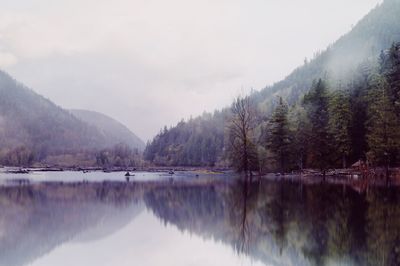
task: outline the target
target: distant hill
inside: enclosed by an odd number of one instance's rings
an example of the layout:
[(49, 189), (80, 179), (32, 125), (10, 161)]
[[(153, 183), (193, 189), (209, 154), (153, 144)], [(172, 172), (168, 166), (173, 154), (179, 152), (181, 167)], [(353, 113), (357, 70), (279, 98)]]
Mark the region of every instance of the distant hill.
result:
[[(400, 41), (400, 0), (387, 0), (373, 9), (348, 33), (342, 37), (324, 51), (317, 53), (314, 58), (296, 69), (283, 80), (252, 93), (251, 98), (258, 107), (259, 111), (263, 118), (267, 117), (273, 109), (278, 95), (290, 104), (294, 104), (302, 99), (303, 95), (309, 91), (314, 80), (322, 78), (330, 81), (332, 87), (339, 87), (343, 84), (351, 83), (355, 76), (356, 69), (364, 62), (377, 57), (381, 51), (389, 48), (391, 44)], [(225, 124), (221, 117), (229, 115), (229, 109), (225, 108), (222, 112), (217, 112), (184, 122), (180, 122), (177, 126), (171, 129), (161, 131), (148, 146), (144, 153), (146, 159), (156, 164), (165, 165), (208, 166), (218, 165), (223, 158), (224, 142), (224, 130)], [(296, 40), (293, 40), (293, 49), (296, 49)], [(209, 132), (217, 132), (211, 138)]]
[(73, 115), (84, 122), (97, 128), (98, 130), (105, 138), (115, 142), (115, 144), (122, 143), (126, 144), (132, 148), (136, 148), (140, 151), (143, 151), (145, 147), (145, 143), (125, 126), (121, 123), (110, 117), (101, 113), (85, 110), (69, 110)]
[[(71, 164), (83, 164), (85, 159), (92, 163), (96, 161), (95, 154), (97, 150), (111, 148), (122, 141), (132, 147), (143, 149), (144, 144), (121, 124), (103, 115), (90, 113), (86, 116), (95, 122), (88, 124), (83, 117), (79, 119), (70, 112), (62, 108), (18, 82), (6, 73), (0, 70), (0, 164), (11, 165), (29, 165), (35, 162), (49, 162)], [(68, 155), (69, 160), (65, 163), (67, 156)], [(54, 158), (48, 161), (50, 157)]]
[(0, 71), (0, 151), (3, 152), (14, 148), (23, 146), (34, 151), (40, 157), (44, 157), (48, 154), (61, 153), (76, 150), (97, 148), (106, 146), (107, 140), (97, 131), (95, 127), (87, 125), (65, 110), (21, 84), (4, 72)]

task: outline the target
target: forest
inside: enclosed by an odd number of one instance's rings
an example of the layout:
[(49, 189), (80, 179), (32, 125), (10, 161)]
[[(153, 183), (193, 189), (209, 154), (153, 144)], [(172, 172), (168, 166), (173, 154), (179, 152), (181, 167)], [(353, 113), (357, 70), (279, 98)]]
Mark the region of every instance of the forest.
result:
[[(267, 111), (263, 113), (252, 96), (237, 98), (231, 109), (226, 109), (213, 115), (204, 114), (202, 118), (192, 119), (187, 122), (180, 122), (176, 128), (164, 128), (146, 148), (144, 158), (158, 165), (225, 166), (235, 166), (242, 171), (244, 166), (239, 163), (244, 151), (239, 149), (246, 143), (246, 148), (248, 164), (245, 168), (264, 171), (280, 171), (284, 172), (309, 168), (321, 169), (336, 168), (345, 168), (360, 160), (367, 162), (372, 166), (397, 165), (399, 161), (400, 129), (400, 42), (383, 51), (378, 56), (365, 60), (358, 65), (351, 78), (345, 82), (327, 77), (314, 80), (309, 90), (296, 103), (290, 104), (280, 96), (276, 96), (271, 116)], [(239, 132), (241, 114), (237, 107), (242, 104), (243, 116), (249, 115), (247, 122), (242, 121), (246, 128), (246, 135), (242, 138), (235, 130), (235, 125), (239, 124)]]
[(345, 168), (359, 160), (365, 161), (372, 166), (395, 166), (399, 163), (400, 122), (400, 44), (393, 44), (389, 49), (382, 52), (377, 60), (366, 61), (358, 67), (357, 75), (348, 83), (335, 82), (319, 79), (314, 82), (309, 92), (305, 94), (301, 101), (295, 105), (289, 106), (281, 98), (271, 117), (262, 130), (258, 143), (261, 143), (261, 148), (274, 163), (272, 168), (287, 171), (293, 169), (300, 169), (304, 167), (322, 169), (340, 167)]
[[(58, 106), (54, 103), (21, 84), (4, 72), (0, 71), (0, 165), (25, 167), (37, 165), (66, 166), (103, 166), (108, 165), (123, 166), (135, 166), (141, 163), (138, 153), (143, 150), (144, 143), (123, 125), (113, 119), (102, 114), (80, 110), (69, 111)], [(98, 160), (99, 155), (103, 160)]]
[[(400, 24), (398, 19), (400, 0), (386, 0), (378, 5), (348, 32), (323, 51), (316, 52), (312, 59), (305, 59), (303, 64), (281, 81), (234, 100), (232, 106), (196, 117), (181, 121), (174, 126), (162, 128), (154, 138), (148, 142), (141, 158), (144, 144), (123, 125), (104, 115), (80, 110), (71, 111), (65, 110), (21, 84), (0, 70), (0, 165), (31, 166), (36, 164), (97, 166), (108, 167), (115, 165), (143, 166), (148, 165), (173, 167), (178, 166), (228, 168), (236, 165), (238, 169), (245, 168), (254, 169), (262, 172), (271, 171), (287, 172), (308, 168), (322, 169), (331, 168), (346, 168), (361, 160), (373, 166), (397, 166), (400, 160), (398, 152), (399, 140), (398, 132), (400, 112), (399, 91), (399, 54)], [(236, 118), (240, 117), (240, 111), (250, 112), (245, 137), (241, 139), (237, 136), (241, 128), (233, 126)], [(248, 162), (241, 161), (240, 145), (245, 143)], [(122, 148), (125, 143), (129, 146), (129, 152)]]
[[(396, 127), (398, 107), (397, 98), (398, 82), (398, 43), (400, 39), (400, 24), (398, 18), (400, 11), (400, 2), (396, 0), (385, 0), (357, 23), (352, 29), (323, 51), (316, 52), (312, 59), (305, 59), (303, 65), (298, 67), (283, 80), (259, 90), (254, 91), (245, 97), (252, 106), (254, 117), (250, 138), (258, 158), (251, 168), (278, 172), (281, 167), (287, 171), (303, 168), (348, 167), (360, 159), (367, 160), (372, 164), (397, 165), (397, 134), (388, 128)], [(227, 108), (211, 113), (205, 113), (201, 116), (180, 122), (176, 126), (163, 128), (147, 146), (144, 152), (144, 159), (155, 165), (164, 166), (178, 166), (227, 167), (232, 166), (232, 143), (229, 137), (232, 119), (232, 108)], [(276, 128), (279, 118), (283, 115), (285, 125), (280, 128)], [(277, 163), (277, 157), (285, 158), (284, 163)], [(280, 142), (284, 144), (278, 151), (276, 144)], [(284, 138), (279, 136), (279, 130), (283, 130)], [(389, 127), (383, 131), (390, 133), (381, 132), (382, 126)], [(383, 102), (391, 103), (383, 106)], [(320, 140), (315, 134), (320, 134)]]

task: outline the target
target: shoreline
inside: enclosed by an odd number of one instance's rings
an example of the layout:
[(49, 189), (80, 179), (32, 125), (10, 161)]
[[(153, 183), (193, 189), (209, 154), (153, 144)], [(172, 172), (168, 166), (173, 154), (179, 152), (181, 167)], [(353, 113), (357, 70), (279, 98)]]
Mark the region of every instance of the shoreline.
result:
[[(298, 182), (306, 185), (323, 184), (343, 185), (350, 186), (359, 191), (364, 191), (371, 187), (387, 187), (386, 178), (381, 175), (377, 175), (373, 177), (365, 178), (360, 171), (353, 169), (343, 169), (332, 171), (328, 171), (324, 177), (320, 171), (309, 169), (302, 172), (287, 173), (283, 174), (273, 173), (260, 174), (253, 175), (252, 182), (259, 180), (281, 181)], [(169, 176), (173, 177), (175, 173), (192, 173), (199, 177), (203, 176), (224, 175), (226, 176), (231, 175), (240, 180), (240, 174), (235, 173), (232, 169), (221, 168), (189, 167), (114, 167), (110, 168), (92, 167), (29, 167), (25, 168), (21, 167), (16, 167), (2, 166), (0, 169), (0, 174), (21, 174), (21, 175), (38, 172), (82, 172), (83, 174), (92, 172), (111, 173), (124, 173), (128, 172), (134, 174), (135, 172), (150, 173), (169, 173), (172, 169), (173, 173)], [(394, 167), (391, 171), (393, 174), (389, 179), (389, 187), (400, 187), (400, 177), (397, 173), (399, 169)]]

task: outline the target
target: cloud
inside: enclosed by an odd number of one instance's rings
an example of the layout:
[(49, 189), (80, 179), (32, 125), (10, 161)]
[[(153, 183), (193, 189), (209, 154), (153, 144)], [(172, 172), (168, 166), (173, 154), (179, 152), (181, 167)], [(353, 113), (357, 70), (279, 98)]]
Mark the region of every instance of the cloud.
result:
[(6, 52), (7, 53), (0, 52), (0, 68), (5, 68), (16, 64), (17, 63), (17, 59), (13, 54)]

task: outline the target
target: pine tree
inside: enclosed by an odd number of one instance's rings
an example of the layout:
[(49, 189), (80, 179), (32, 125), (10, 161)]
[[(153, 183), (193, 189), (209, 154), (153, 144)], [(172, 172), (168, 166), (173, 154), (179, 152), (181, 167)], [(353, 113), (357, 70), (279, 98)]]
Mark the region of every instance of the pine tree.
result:
[(332, 93), (329, 104), (329, 129), (333, 137), (336, 152), (339, 156), (342, 162), (342, 167), (345, 168), (347, 167), (347, 159), (350, 154), (351, 150), (351, 142), (350, 129), (352, 116), (350, 108), (350, 97), (348, 91), (339, 90)]
[(388, 84), (387, 91), (389, 99), (394, 106), (397, 116), (400, 117), (400, 43), (396, 44), (392, 44), (391, 48), (387, 52), (382, 52), (380, 57), (381, 69), (381, 73), (386, 79)]
[(328, 128), (329, 118), (329, 96), (325, 82), (320, 79), (316, 82), (314, 82), (310, 92), (304, 96), (303, 102), (307, 111), (311, 126), (310, 143), (310, 166), (318, 168), (325, 173), (325, 171), (329, 165), (331, 149), (330, 150), (331, 139)]
[(393, 163), (398, 152), (400, 141), (400, 128), (399, 121), (396, 115), (395, 109), (388, 92), (389, 90), (389, 85), (383, 76), (376, 74), (371, 77), (371, 83), (372, 87), (369, 92), (369, 104), (368, 113), (369, 117), (367, 129), (368, 129), (367, 140), (369, 148), (368, 159), (376, 165), (384, 165), (388, 168), (390, 163)]
[(278, 105), (275, 110), (269, 122), (268, 129), (266, 144), (266, 148), (271, 151), (273, 155), (273, 160), (279, 165), (279, 169), (283, 174), (287, 169), (287, 165), (289, 161), (290, 147), (291, 140), (290, 139), (290, 135), (288, 117), (288, 106), (280, 96)]
[(290, 150), (292, 162), (295, 168), (302, 170), (306, 166), (308, 147), (309, 149), (309, 141), (311, 133), (310, 128), (311, 128), (309, 120), (305, 109), (300, 105), (296, 105), (290, 110), (289, 115), (289, 123), (292, 141)]
[(367, 90), (368, 84), (365, 82), (361, 82), (357, 81), (352, 84), (352, 89), (350, 97), (351, 119), (350, 133), (352, 146), (351, 149), (351, 153), (350, 157), (353, 162), (357, 161), (361, 159), (365, 159), (365, 155), (367, 151), (367, 146), (366, 137), (367, 131), (366, 126), (366, 122), (368, 118), (367, 114), (368, 104), (366, 94), (367, 96)]

